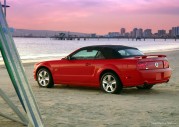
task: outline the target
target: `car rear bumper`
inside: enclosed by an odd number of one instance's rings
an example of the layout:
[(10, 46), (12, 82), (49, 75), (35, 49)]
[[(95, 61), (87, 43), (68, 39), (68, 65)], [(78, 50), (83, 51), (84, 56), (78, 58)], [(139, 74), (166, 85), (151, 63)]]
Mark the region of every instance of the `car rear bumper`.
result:
[(171, 72), (171, 68), (168, 68), (166, 69), (149, 70), (144, 70), (140, 71), (140, 76), (142, 80), (141, 80), (139, 84), (152, 84), (163, 83), (168, 82), (171, 76), (172, 70)]
[(139, 86), (145, 84), (152, 85), (161, 83), (165, 83), (169, 81), (171, 76), (172, 72), (171, 68), (166, 68), (166, 69), (144, 70), (138, 70), (132, 73), (132, 75), (130, 72), (130, 76), (125, 76), (123, 81), (123, 85), (124, 87), (128, 87)]

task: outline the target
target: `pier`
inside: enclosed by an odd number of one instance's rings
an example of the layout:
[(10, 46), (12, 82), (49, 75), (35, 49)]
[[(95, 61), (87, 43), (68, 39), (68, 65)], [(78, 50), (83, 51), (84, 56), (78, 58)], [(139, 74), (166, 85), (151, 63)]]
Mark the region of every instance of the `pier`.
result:
[(51, 37), (50, 38), (50, 39), (59, 40), (79, 40), (77, 41), (84, 40), (90, 40), (94, 39), (98, 40), (105, 39), (107, 40), (114, 39), (118, 40), (123, 39), (127, 39), (129, 42), (129, 40), (136, 41), (142, 41), (140, 40), (146, 41), (148, 39), (153, 39), (154, 41), (158, 39), (164, 39), (165, 41), (169, 39), (169, 40), (174, 39), (172, 40), (177, 41), (178, 38), (179, 40), (179, 37), (172, 38), (170, 37), (171, 38), (158, 37), (144, 38), (137, 38), (127, 37), (129, 38), (123, 37), (103, 37), (105, 36), (97, 37), (91, 37), (77, 36), (71, 36), (67, 37), (63, 36), (53, 36)]

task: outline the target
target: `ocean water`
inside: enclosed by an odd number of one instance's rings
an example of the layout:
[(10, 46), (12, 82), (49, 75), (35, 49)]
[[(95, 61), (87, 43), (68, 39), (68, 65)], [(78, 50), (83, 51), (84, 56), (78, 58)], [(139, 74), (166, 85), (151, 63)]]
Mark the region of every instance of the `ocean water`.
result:
[[(174, 50), (179, 49), (179, 39), (175, 41), (174, 39), (169, 39), (165, 41), (164, 39), (156, 39), (155, 41), (152, 39), (147, 39), (144, 41), (143, 39), (140, 41), (124, 39), (98, 39), (83, 40), (81, 39), (80, 41), (76, 40), (71, 41), (65, 40), (53, 40), (49, 38), (14, 38), (15, 43), (20, 55), (20, 56), (22, 60), (36, 60), (43, 59), (43, 60), (50, 59), (55, 59), (59, 58), (59, 59), (66, 56), (70, 53), (79, 48), (84, 46), (95, 45), (123, 45), (135, 47), (139, 49), (145, 53), (152, 52), (158, 52), (170, 50)], [(2, 57), (0, 54), (0, 61), (2, 61)]]

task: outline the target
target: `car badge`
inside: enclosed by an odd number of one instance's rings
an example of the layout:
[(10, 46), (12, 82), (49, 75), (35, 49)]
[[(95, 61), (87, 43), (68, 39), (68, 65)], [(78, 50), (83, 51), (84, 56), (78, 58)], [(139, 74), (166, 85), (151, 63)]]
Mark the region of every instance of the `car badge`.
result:
[(158, 68), (159, 65), (156, 61), (155, 66)]

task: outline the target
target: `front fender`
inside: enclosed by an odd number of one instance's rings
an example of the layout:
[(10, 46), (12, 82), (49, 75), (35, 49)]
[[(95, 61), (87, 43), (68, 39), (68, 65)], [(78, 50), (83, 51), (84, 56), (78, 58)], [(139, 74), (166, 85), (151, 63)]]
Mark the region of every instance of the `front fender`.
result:
[(44, 62), (42, 63), (36, 63), (34, 66), (34, 73), (33, 71), (34, 75), (34, 79), (37, 80), (37, 79), (36, 75), (39, 69), (45, 67), (43, 68), (47, 68), (52, 74), (53, 70), (49, 63), (48, 62)]

